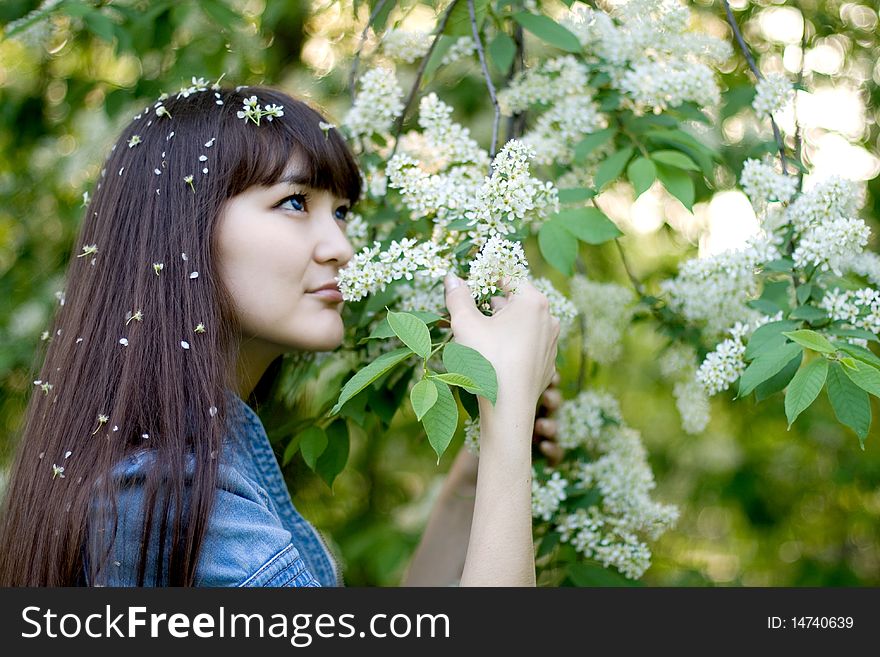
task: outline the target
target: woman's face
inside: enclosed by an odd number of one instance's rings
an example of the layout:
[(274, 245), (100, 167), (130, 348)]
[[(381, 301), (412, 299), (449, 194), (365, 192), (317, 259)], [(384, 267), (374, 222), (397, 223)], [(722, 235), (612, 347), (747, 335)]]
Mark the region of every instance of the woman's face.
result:
[(221, 277), (232, 293), (242, 328), (242, 348), (256, 362), (268, 363), (280, 354), (294, 350), (325, 351), (335, 349), (343, 340), (342, 301), (314, 291), (327, 284), (334, 284), (334, 277), (353, 255), (353, 249), (345, 234), (345, 218), (350, 202), (325, 190), (315, 190), (296, 180), (302, 178), (299, 156), (293, 156), (284, 174), (287, 181), (268, 187), (255, 185), (227, 201), (222, 209), (218, 224)]

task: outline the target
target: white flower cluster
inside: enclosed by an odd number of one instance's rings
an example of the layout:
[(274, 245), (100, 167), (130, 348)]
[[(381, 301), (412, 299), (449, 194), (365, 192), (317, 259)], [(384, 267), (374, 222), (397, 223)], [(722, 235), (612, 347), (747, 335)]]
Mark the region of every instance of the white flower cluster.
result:
[(428, 51), (431, 45), (432, 39), (430, 34), (418, 31), (408, 31), (397, 28), (392, 28), (386, 31), (382, 39), (382, 50), (386, 56), (410, 63), (422, 58)]
[(464, 446), (472, 455), (479, 455), (480, 425), (480, 418), (478, 416), (474, 418), (468, 418), (464, 424)]
[(472, 56), (476, 51), (475, 43), (471, 37), (467, 36), (460, 37), (450, 46), (441, 59), (441, 65), (448, 65), (467, 57)]
[(397, 306), (399, 310), (429, 312), (440, 315), (446, 313), (445, 298), (445, 288), (441, 281), (424, 272), (419, 271), (415, 273), (411, 282), (398, 286), (398, 299)]
[(577, 309), (584, 317), (586, 329), (583, 339), (583, 347), (592, 359), (601, 364), (611, 363), (619, 357), (622, 349), (621, 340), (636, 308), (636, 297), (630, 288), (614, 283), (604, 283), (591, 280), (577, 273), (570, 281), (570, 286), (572, 301)]
[(343, 122), (352, 137), (359, 138), (368, 138), (375, 134), (385, 134), (389, 132), (395, 119), (403, 110), (403, 92), (398, 83), (394, 70), (378, 67), (366, 71), (359, 81), (360, 90)]
[(832, 270), (838, 275), (842, 275), (842, 271), (854, 257), (861, 253), (867, 244), (870, 234), (870, 229), (861, 218), (836, 217), (811, 227), (803, 233), (792, 255), (796, 267), (802, 269), (814, 264), (822, 271)]
[(571, 449), (583, 444), (591, 449), (597, 446), (597, 441), (603, 428), (608, 421), (619, 423), (623, 421), (618, 402), (612, 395), (592, 390), (584, 390), (575, 399), (563, 402), (557, 412), (557, 441), (562, 448)]
[(717, 83), (709, 66), (720, 64), (731, 56), (732, 50), (727, 42), (708, 35), (689, 32), (690, 10), (676, 0), (631, 0), (618, 6), (612, 15), (583, 6), (575, 7), (561, 22), (577, 36), (586, 51), (611, 78), (613, 84), (639, 108), (663, 109), (691, 101), (703, 106), (716, 103), (720, 96)]
[(871, 251), (866, 250), (851, 259), (848, 263), (847, 269), (852, 272), (865, 277), (876, 286), (880, 286), (880, 255)]
[[(587, 462), (580, 460), (566, 464), (568, 475), (556, 470), (552, 478), (537, 485), (533, 476), (533, 517), (553, 523), (563, 542), (569, 543), (586, 558), (595, 558), (606, 566), (613, 566), (626, 576), (632, 578), (640, 577), (650, 564), (651, 551), (639, 536), (640, 532), (654, 539), (676, 522), (679, 512), (675, 506), (656, 503), (649, 497), (655, 483), (639, 433), (624, 423), (616, 400), (605, 393), (586, 390), (573, 400), (563, 402), (558, 412), (558, 440), (565, 448), (582, 447), (594, 453), (595, 458)], [(578, 498), (571, 495), (571, 480), (576, 491), (598, 491), (601, 501), (587, 508), (578, 508), (570, 513), (565, 507), (565, 500)]]
[(381, 251), (381, 243), (375, 240), (372, 247), (365, 247), (341, 270), (336, 278), (343, 297), (346, 301), (357, 301), (368, 295), (384, 289), (388, 283), (405, 278), (411, 281), (416, 271), (424, 271), (433, 278), (442, 278), (447, 273), (449, 266), (448, 258), (441, 255), (443, 247), (431, 241), (420, 242), (413, 238), (404, 238), (399, 242), (394, 239), (385, 251)]
[(498, 290), (496, 284), (502, 277), (508, 277), (510, 289), (513, 293), (517, 291), (522, 280), (528, 276), (528, 264), (521, 244), (506, 239), (499, 235), (493, 235), (484, 245), (482, 249), (470, 263), (467, 283), (470, 287), (472, 296), (476, 299), (493, 294)]
[(740, 178), (740, 183), (743, 190), (749, 198), (756, 212), (762, 212), (770, 202), (788, 203), (797, 192), (798, 182), (796, 177), (777, 172), (776, 168), (771, 159), (767, 158), (763, 160), (753, 159), (746, 160), (743, 165)]
[(534, 150), (536, 164), (550, 164), (554, 162), (566, 165), (573, 160), (575, 146), (586, 136), (607, 126), (607, 119), (600, 112), (598, 105), (590, 95), (576, 94), (567, 97), (552, 105), (550, 109), (539, 115), (532, 129), (522, 136), (522, 141)]
[(838, 287), (826, 292), (820, 303), (820, 307), (828, 311), (833, 320), (842, 320), (856, 328), (870, 331), (876, 334), (880, 334), (880, 293), (875, 289), (869, 287), (856, 290), (841, 291)]
[[(420, 99), (419, 112), (419, 124), (426, 142), (425, 147), (419, 154), (422, 166), (431, 169), (441, 170), (453, 164), (474, 164), (483, 169), (488, 165), (488, 155), (470, 135), (470, 130), (452, 121), (452, 107), (440, 100), (436, 93), (432, 92)], [(430, 157), (434, 161), (426, 161)]]
[(503, 235), (510, 234), (518, 228), (518, 222), (528, 223), (534, 220), (539, 220), (559, 211), (558, 191), (552, 182), (541, 180), (532, 176), (529, 169), (529, 161), (535, 157), (534, 151), (521, 141), (512, 139), (506, 143), (494, 158), (492, 175), (486, 178), (477, 193), (475, 207), (464, 213), (473, 229), (470, 234), (474, 242), (480, 244), (497, 233)]
[(359, 250), (366, 246), (368, 234), (368, 225), (362, 215), (352, 212), (347, 215), (346, 230), (346, 235), (352, 246), (355, 250)]
[(720, 99), (720, 91), (715, 80), (715, 73), (702, 63), (682, 61), (643, 61), (636, 64), (622, 75), (619, 85), (620, 90), (627, 94), (637, 105), (664, 109), (668, 107), (675, 107), (689, 101), (697, 104), (701, 107), (716, 105)]
[(574, 154), (574, 146), (587, 135), (607, 125), (607, 121), (593, 98), (593, 91), (589, 87), (589, 69), (571, 54), (546, 61), (540, 66), (517, 73), (508, 87), (499, 92), (498, 99), (502, 113), (508, 116), (524, 111), (539, 103), (548, 109), (539, 114), (532, 128), (522, 136), (522, 141), (534, 150), (536, 163), (549, 164), (555, 161), (565, 164), (571, 162)]
[(682, 314), (687, 320), (697, 323), (705, 322), (706, 330), (710, 338), (724, 334), (725, 328), (739, 321), (757, 319), (759, 313), (745, 304), (757, 294), (759, 281), (755, 271), (762, 263), (780, 258), (781, 253), (771, 238), (758, 236), (750, 239), (743, 248), (729, 250), (704, 258), (695, 258), (688, 261), (681, 267), (677, 278), (660, 282), (660, 288), (667, 296), (667, 303), (671, 309)]
[(242, 110), (237, 111), (237, 117), (244, 120), (245, 122), (250, 121), (256, 125), (260, 125), (260, 120), (264, 117), (270, 122), (276, 117), (281, 117), (284, 115), (283, 110), (283, 106), (274, 104), (268, 105), (264, 108), (260, 105), (257, 97), (253, 95), (243, 101), (243, 105)]
[[(542, 484), (533, 467), (532, 490), (532, 516), (549, 522), (554, 513), (558, 510), (560, 503), (566, 499), (566, 488), (569, 482), (562, 477), (558, 470), (554, 470), (546, 482)], [(545, 474), (549, 472), (545, 467)]]
[(508, 116), (528, 110), (534, 104), (550, 105), (569, 96), (583, 94), (589, 90), (589, 68), (571, 54), (545, 61), (538, 67), (527, 69), (516, 74), (507, 87), (499, 91), (497, 98), (502, 114)]
[(578, 309), (563, 293), (556, 289), (548, 279), (541, 277), (531, 281), (535, 288), (544, 294), (547, 298), (549, 302), (549, 310), (551, 315), (557, 318), (560, 322), (560, 330), (559, 341), (563, 340), (569, 332), (578, 313)]
[(829, 218), (840, 217), (854, 217), (858, 212), (860, 202), (858, 191), (854, 182), (836, 176), (832, 176), (816, 184), (809, 190), (801, 194), (787, 209), (786, 215), (788, 220), (798, 232), (803, 232), (811, 227), (826, 222)]
[(766, 76), (756, 83), (756, 94), (752, 102), (752, 106), (758, 117), (763, 119), (774, 118), (785, 109), (794, 96), (793, 84), (789, 81), (785, 75), (774, 73)]
[(696, 378), (697, 354), (693, 346), (681, 343), (673, 343), (661, 356), (658, 363), (662, 375), (667, 379), (673, 382), (673, 394), (676, 400), (676, 405), (682, 421), (682, 427), (685, 432), (691, 434), (697, 434), (703, 431), (707, 425), (710, 418), (710, 409), (708, 396), (704, 387)]

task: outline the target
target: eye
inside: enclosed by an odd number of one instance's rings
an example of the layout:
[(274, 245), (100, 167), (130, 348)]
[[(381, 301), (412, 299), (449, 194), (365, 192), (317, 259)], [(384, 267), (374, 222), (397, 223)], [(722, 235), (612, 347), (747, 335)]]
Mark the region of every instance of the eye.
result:
[(283, 199), (276, 207), (293, 210), (299, 212), (305, 211), (306, 207), (307, 196), (304, 194), (294, 194)]
[(335, 210), (335, 218), (342, 220), (347, 220), (347, 216), (349, 209), (347, 206), (341, 206)]

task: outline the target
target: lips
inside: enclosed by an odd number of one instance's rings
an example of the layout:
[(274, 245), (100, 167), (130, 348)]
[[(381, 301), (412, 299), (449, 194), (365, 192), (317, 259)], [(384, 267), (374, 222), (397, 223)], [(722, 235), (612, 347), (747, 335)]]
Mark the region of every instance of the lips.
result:
[(331, 281), (309, 292), (309, 293), (322, 298), (328, 301), (337, 302), (343, 301), (342, 293), (340, 292), (336, 281)]

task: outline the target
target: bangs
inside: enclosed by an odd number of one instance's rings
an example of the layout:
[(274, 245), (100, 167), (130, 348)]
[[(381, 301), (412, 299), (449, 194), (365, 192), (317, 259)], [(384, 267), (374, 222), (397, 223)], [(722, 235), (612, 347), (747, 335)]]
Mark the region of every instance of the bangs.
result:
[[(235, 134), (233, 141), (239, 144), (240, 158), (231, 175), (229, 196), (234, 196), (253, 185), (273, 186), (283, 180), (292, 156), (300, 156), (303, 176), (311, 188), (327, 191), (354, 204), (360, 199), (362, 185), (361, 176), (355, 157), (337, 129), (322, 130), (319, 124), (327, 121), (322, 115), (305, 103), (276, 90), (260, 87), (242, 87), (240, 92), (228, 90), (224, 95), (224, 104), (232, 111), (226, 122), (227, 133)], [(263, 117), (259, 126), (238, 118), (235, 113), (241, 108), (243, 101), (252, 95), (256, 95), (261, 105), (276, 104), (283, 106), (283, 116), (270, 121)]]

